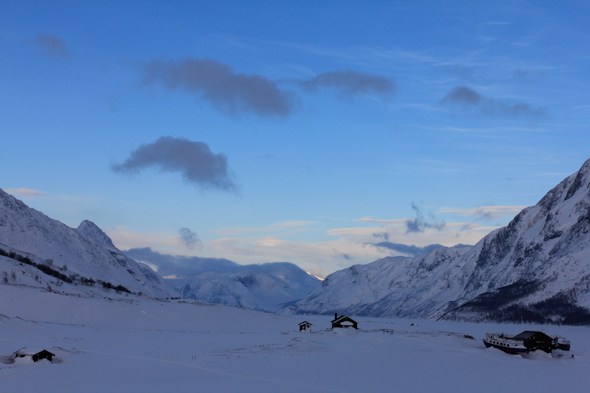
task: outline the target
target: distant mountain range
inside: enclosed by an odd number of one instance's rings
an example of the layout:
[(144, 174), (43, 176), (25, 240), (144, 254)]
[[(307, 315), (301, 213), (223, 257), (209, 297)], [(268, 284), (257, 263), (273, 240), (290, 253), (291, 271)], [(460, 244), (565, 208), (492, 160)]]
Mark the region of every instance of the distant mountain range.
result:
[(194, 299), (210, 303), (223, 304), (267, 311), (277, 311), (283, 308), (286, 304), (303, 298), (321, 285), (320, 281), (292, 263), (282, 262), (247, 265), (241, 265), (228, 260), (208, 258), (176, 256), (161, 254), (147, 248), (126, 250), (127, 255), (134, 259), (148, 264), (155, 267), (169, 285), (175, 289), (182, 297)]
[(337, 312), (361, 315), (442, 318), (476, 321), (489, 320), (502, 321), (579, 324), (590, 324), (590, 159), (578, 171), (566, 178), (544, 196), (537, 205), (524, 209), (507, 226), (492, 232), (475, 245), (436, 249), (425, 256), (413, 257), (390, 257), (365, 265), (357, 265), (334, 273), (326, 278), (321, 287), (292, 307), (294, 313), (330, 313)]

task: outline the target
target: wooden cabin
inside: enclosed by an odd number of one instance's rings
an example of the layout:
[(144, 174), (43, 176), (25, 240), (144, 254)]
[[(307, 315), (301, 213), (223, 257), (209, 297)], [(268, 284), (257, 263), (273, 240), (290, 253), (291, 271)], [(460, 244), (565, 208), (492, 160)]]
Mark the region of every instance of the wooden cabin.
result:
[(44, 349), (45, 350), (43, 350), (32, 355), (32, 359), (35, 363), (36, 362), (40, 360), (46, 359), (52, 362), (54, 357), (55, 357), (55, 354), (52, 353)]
[(519, 334), (511, 338), (515, 340), (523, 341), (525, 347), (529, 350), (533, 350), (540, 349), (546, 352), (551, 352), (551, 350), (557, 348), (557, 342), (556, 338), (551, 337), (544, 333), (539, 331), (524, 331)]
[(307, 321), (302, 321), (304, 322), (299, 323), (299, 331), (306, 331), (311, 330), (312, 323), (311, 325), (311, 323)]
[(331, 321), (332, 327), (333, 328), (349, 328), (351, 327), (355, 329), (358, 329), (358, 325), (356, 321), (349, 317), (345, 315), (340, 316), (336, 313), (335, 312), (334, 317), (335, 318)]

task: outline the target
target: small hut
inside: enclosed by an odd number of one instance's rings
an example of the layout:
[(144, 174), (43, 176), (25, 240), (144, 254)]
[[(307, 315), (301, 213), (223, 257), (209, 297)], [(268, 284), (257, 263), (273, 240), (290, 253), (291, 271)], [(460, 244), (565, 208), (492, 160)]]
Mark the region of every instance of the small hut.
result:
[(311, 329), (312, 324), (311, 323), (307, 321), (302, 321), (304, 322), (299, 323), (299, 331), (310, 331)]
[(32, 355), (32, 358), (34, 362), (36, 362), (43, 359), (46, 359), (52, 362), (54, 357), (56, 355), (44, 349)]

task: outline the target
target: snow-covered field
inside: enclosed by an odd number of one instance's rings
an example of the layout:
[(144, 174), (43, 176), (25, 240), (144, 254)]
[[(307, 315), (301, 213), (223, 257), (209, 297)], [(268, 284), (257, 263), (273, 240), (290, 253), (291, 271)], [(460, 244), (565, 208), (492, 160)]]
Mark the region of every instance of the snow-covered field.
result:
[[(360, 330), (329, 330), (330, 316), (283, 316), (227, 307), (178, 302), (160, 302), (149, 300), (103, 300), (59, 295), (36, 289), (0, 284), (0, 392), (142, 392), (394, 392), (587, 392), (590, 388), (590, 327), (494, 325), (395, 319), (358, 318)], [(526, 329), (541, 329), (548, 333), (568, 337), (572, 343), (572, 352), (558, 359), (545, 354), (536, 354), (527, 358), (505, 354), (493, 348), (486, 349), (480, 341), (486, 331), (516, 333)], [(24, 359), (9, 363), (10, 355), (23, 347), (49, 350), (59, 357), (52, 363), (44, 360), (37, 363)], [(305, 319), (313, 323), (312, 332), (298, 333), (298, 323)]]

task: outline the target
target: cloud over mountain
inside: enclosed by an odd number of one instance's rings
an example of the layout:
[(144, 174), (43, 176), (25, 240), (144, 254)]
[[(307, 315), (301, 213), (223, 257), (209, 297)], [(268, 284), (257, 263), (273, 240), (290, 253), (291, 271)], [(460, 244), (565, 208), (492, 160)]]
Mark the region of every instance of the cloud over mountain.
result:
[(179, 172), (185, 180), (203, 188), (215, 188), (226, 191), (234, 191), (236, 187), (229, 174), (226, 155), (220, 154), (213, 154), (206, 143), (179, 138), (169, 137), (161, 137), (155, 142), (141, 145), (135, 150), (130, 155), (123, 163), (113, 165), (112, 170), (117, 173), (134, 173), (150, 167), (157, 167), (163, 172)]
[(513, 216), (520, 212), (525, 206), (493, 206), (483, 206), (472, 208), (466, 208), (462, 209), (456, 208), (452, 208), (448, 207), (439, 209), (438, 213), (448, 214), (446, 213), (455, 214), (465, 216), (470, 216), (479, 218), (484, 219), (489, 219), (506, 216)]
[(394, 251), (405, 255), (412, 256), (421, 256), (426, 255), (435, 250), (444, 247), (438, 244), (433, 244), (422, 247), (417, 246), (398, 243), (387, 241), (380, 241), (382, 242), (373, 243), (372, 245), (379, 248)]
[(180, 238), (185, 246), (190, 249), (193, 249), (201, 245), (201, 242), (199, 238), (195, 232), (190, 229), (186, 227), (184, 227), (179, 230), (179, 234)]
[(406, 233), (417, 233), (422, 232), (426, 229), (432, 228), (437, 230), (441, 230), (445, 227), (445, 223), (436, 219), (436, 218), (433, 214), (429, 214), (429, 217), (425, 217), (423, 211), (415, 204), (413, 202), (411, 206), (417, 216), (413, 219), (409, 219), (405, 221), (406, 229)]
[(4, 191), (12, 195), (20, 197), (38, 197), (45, 196), (48, 194), (45, 192), (40, 190), (29, 188), (8, 188), (4, 190)]

